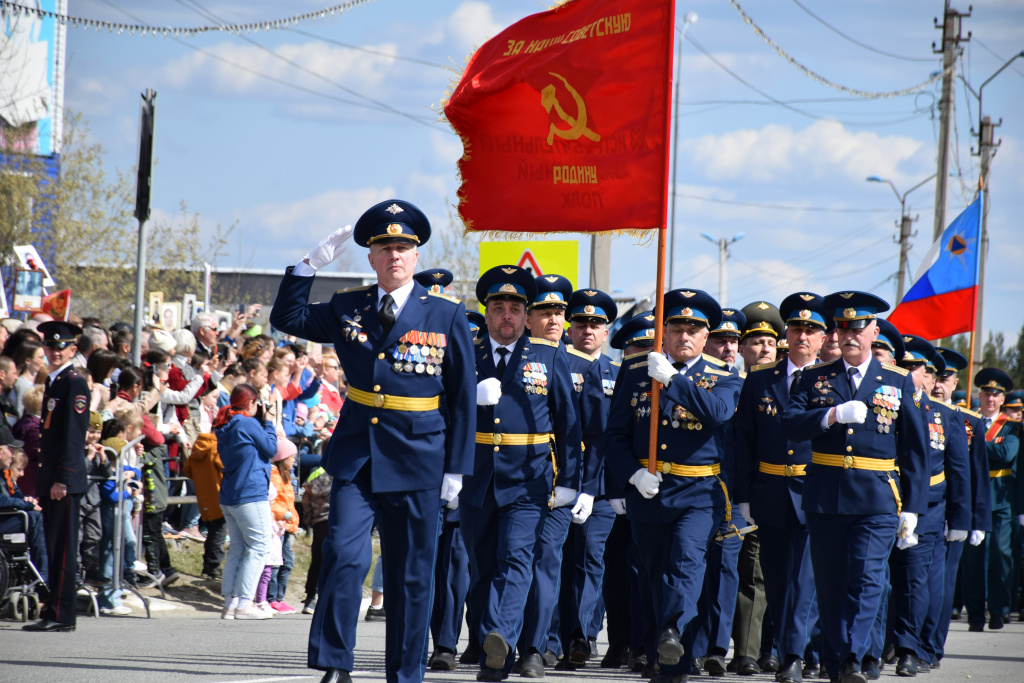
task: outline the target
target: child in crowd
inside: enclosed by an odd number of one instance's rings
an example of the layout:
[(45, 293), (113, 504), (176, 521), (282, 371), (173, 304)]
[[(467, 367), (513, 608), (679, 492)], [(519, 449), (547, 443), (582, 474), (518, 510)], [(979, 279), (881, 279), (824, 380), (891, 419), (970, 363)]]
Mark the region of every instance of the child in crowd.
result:
[(267, 596), (271, 607), (278, 612), (287, 613), (296, 611), (284, 599), (291, 571), (294, 565), (294, 556), (291, 545), (292, 536), (298, 529), (298, 513), (295, 507), (295, 492), (291, 480), (291, 473), (295, 462), (297, 450), (296, 445), (279, 434), (277, 452), (272, 461), (271, 484), (276, 490), (276, 497), (271, 500), (271, 509), (276, 527), (281, 529), (282, 561), (271, 573)]
[(86, 436), (85, 455), (87, 463), (88, 487), (81, 503), (81, 531), (79, 552), (82, 566), (85, 572), (85, 581), (92, 585), (101, 586), (107, 583), (100, 562), (100, 545), (102, 537), (102, 522), (100, 482), (106, 479), (109, 475), (107, 459), (100, 441), (102, 437), (102, 417), (100, 412), (91, 411)]
[[(126, 485), (126, 490), (119, 492), (116, 465), (122, 454), (125, 460), (122, 464), (123, 478), (137, 483), (142, 473), (127, 462), (128, 454), (124, 452), (127, 442), (141, 433), (142, 420), (137, 414), (123, 411), (103, 425), (101, 444), (105, 450), (107, 464), (106, 477), (100, 484), (102, 531), (100, 546), (100, 568), (105, 580), (110, 581), (113, 574), (114, 550), (116, 523), (115, 519), (119, 512), (122, 516), (122, 532), (124, 536), (124, 552), (123, 563), (127, 569), (125, 575), (129, 582), (133, 582), (136, 543), (131, 521), (132, 506), (130, 502), (133, 496), (132, 487)], [(121, 603), (121, 586), (112, 586), (100, 594), (98, 601), (101, 612), (106, 615), (129, 615), (132, 609)]]
[(29, 496), (36, 496), (36, 478), (39, 467), (39, 449), (41, 429), (41, 422), (40, 418), (43, 400), (44, 390), (43, 385), (33, 385), (22, 394), (23, 407), (24, 411), (21, 418), (15, 423), (12, 429), (13, 436), (24, 443), (24, 451), (28, 459), (28, 466), (19, 485), (22, 491)]
[(323, 554), (323, 543), (327, 536), (329, 528), (328, 520), (330, 507), (330, 496), (333, 479), (323, 468), (317, 467), (310, 475), (304, 486), (304, 494), (302, 498), (303, 510), (303, 517), (312, 529), (311, 562), (308, 570), (305, 588), (305, 596), (302, 614), (314, 614), (318, 588), (318, 580)]
[[(266, 563), (257, 586), (253, 601), (253, 607), (259, 609), (268, 617), (272, 617), (277, 611), (271, 607), (267, 599), (270, 581), (273, 570), (282, 564), (282, 552), (283, 526), (278, 524), (274, 518), (273, 509), (268, 512), (271, 532), (268, 547), (269, 551), (265, 559)], [(268, 501), (273, 505), (279, 491), (272, 481), (268, 488)], [(271, 472), (276, 468), (272, 465)], [(278, 439), (279, 445), (282, 439)]]

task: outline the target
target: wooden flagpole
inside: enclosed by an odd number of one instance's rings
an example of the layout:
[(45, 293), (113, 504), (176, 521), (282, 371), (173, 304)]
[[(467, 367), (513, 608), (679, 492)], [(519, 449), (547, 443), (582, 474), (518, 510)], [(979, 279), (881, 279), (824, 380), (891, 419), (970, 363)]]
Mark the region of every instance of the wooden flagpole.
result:
[[(664, 321), (664, 310), (663, 306), (664, 292), (666, 246), (670, 184), (669, 175), (671, 156), (676, 151), (671, 149), (672, 96), (675, 47), (675, 0), (666, 0), (668, 15), (667, 27), (668, 37), (666, 45), (667, 57), (665, 61), (665, 109), (666, 113), (664, 132), (664, 178), (660, 225), (658, 231), (656, 289), (654, 306), (655, 330), (653, 350), (662, 353), (662, 344)], [(660, 403), (660, 383), (652, 380), (650, 409), (648, 469), (652, 474), (657, 472), (658, 466), (657, 458)]]

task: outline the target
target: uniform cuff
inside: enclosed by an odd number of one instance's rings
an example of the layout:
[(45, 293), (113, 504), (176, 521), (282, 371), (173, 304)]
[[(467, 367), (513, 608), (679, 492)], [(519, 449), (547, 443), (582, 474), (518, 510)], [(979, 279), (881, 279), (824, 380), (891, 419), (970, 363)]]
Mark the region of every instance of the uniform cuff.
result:
[(301, 261), (293, 268), (292, 273), (293, 275), (301, 277), (309, 277), (316, 274), (317, 270), (308, 263)]

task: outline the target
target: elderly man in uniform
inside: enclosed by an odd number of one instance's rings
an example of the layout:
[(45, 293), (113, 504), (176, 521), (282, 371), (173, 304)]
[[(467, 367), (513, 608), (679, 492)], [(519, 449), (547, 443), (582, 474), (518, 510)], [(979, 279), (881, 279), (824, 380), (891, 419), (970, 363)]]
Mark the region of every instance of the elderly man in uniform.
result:
[(903, 403), (912, 402), (915, 388), (907, 370), (879, 362), (872, 355), (871, 344), (878, 335), (877, 314), (889, 309), (887, 302), (862, 292), (839, 292), (824, 298), (824, 310), (835, 318), (841, 340), (842, 360), (809, 366), (801, 375), (783, 419), (786, 434), (792, 441), (811, 441), (811, 463), (807, 466), (802, 502), (810, 539), (810, 550), (823, 636), (822, 662), (830, 678), (845, 683), (864, 683), (867, 679), (861, 669), (862, 658), (868, 654), (874, 624), (879, 611), (887, 559), (897, 536), (903, 545), (913, 544), (918, 515), (927, 511), (929, 478), (921, 411)]
[[(626, 508), (642, 567), (643, 579), (653, 593), (650, 607), (657, 633), (656, 641), (645, 643), (651, 664), (657, 654), (660, 671), (654, 681), (661, 683), (679, 683), (686, 680), (692, 666), (692, 642), (688, 625), (696, 616), (704, 576), (706, 552), (723, 517), (730, 517), (727, 488), (720, 478), (724, 431), (735, 410), (741, 381), (724, 363), (703, 353), (710, 330), (719, 327), (722, 310), (713, 298), (699, 290), (673, 290), (664, 296), (665, 323), (663, 353), (652, 351), (644, 361), (638, 358), (622, 368), (612, 402), (604, 444), (606, 465), (625, 492)], [(656, 420), (656, 474), (648, 471), (650, 420)], [(651, 404), (651, 381), (664, 385), (658, 405)]]
[[(428, 623), (442, 500), (455, 506), (463, 475), (472, 471), (474, 431), (472, 345), (462, 304), (446, 295), (431, 293), (412, 279), (420, 246), (431, 236), (428, 218), (413, 204), (396, 199), (384, 201), (366, 210), (353, 229), (346, 225), (323, 240), (300, 264), (287, 270), (269, 320), (278, 330), (319, 343), (333, 343), (350, 388), (322, 466), (334, 477), (330, 499), (330, 533), (324, 544), (319, 597), (310, 630), (308, 661), (311, 668), (325, 670), (324, 683), (347, 683), (352, 669), (362, 583), (371, 561), (371, 529), (379, 524), (387, 615), (385, 665), (388, 683), (420, 683), (426, 668)], [(333, 262), (345, 240), (354, 234), (356, 243), (369, 249), (369, 261), (378, 278), (377, 284), (338, 292), (329, 303), (306, 303), (315, 272)]]
[(486, 306), (487, 332), (476, 342), (477, 394), (477, 424), (477, 446), (475, 468), (464, 484), (462, 523), (471, 560), (470, 612), (479, 622), (475, 624), (482, 649), (478, 681), (498, 681), (506, 677), (514, 662), (514, 647), (519, 642), (532, 574), (534, 551), (549, 511), (577, 502), (581, 433), (573, 405), (568, 355), (561, 343), (542, 338), (524, 336), (527, 304), (537, 300), (536, 283), (527, 270), (513, 266), (497, 266), (484, 273), (476, 285), (477, 299)]
[(810, 638), (810, 616), (814, 599), (814, 586), (805, 516), (801, 504), (804, 491), (804, 476), (811, 461), (810, 443), (787, 440), (783, 422), (791, 397), (807, 367), (815, 362), (825, 334), (826, 316), (822, 296), (808, 292), (798, 292), (787, 297), (780, 306), (780, 314), (787, 324), (786, 334), (789, 350), (787, 359), (756, 366), (749, 373), (741, 394), (736, 419), (737, 458), (739, 475), (735, 495), (742, 515), (750, 525), (757, 524), (761, 541), (760, 556), (768, 608), (782, 660), (777, 679), (781, 683), (802, 682), (803, 656)]
[(37, 483), (37, 494), (43, 517), (47, 553), (49, 562), (48, 579), (50, 594), (39, 621), (22, 627), (27, 631), (74, 631), (76, 627), (76, 605), (81, 498), (87, 489), (87, 467), (85, 457), (85, 443), (89, 422), (89, 388), (86, 378), (71, 364), (77, 352), (77, 340), (82, 331), (78, 326), (62, 321), (49, 321), (40, 324), (37, 330), (42, 339), (49, 366), (41, 416), (40, 459)]

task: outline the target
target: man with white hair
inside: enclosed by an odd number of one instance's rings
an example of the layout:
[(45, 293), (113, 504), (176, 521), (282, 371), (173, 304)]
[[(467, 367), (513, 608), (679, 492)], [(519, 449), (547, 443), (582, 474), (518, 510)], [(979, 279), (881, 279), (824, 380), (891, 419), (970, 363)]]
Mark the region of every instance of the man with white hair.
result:
[(216, 345), (218, 337), (217, 319), (213, 314), (204, 311), (199, 313), (194, 316), (191, 326), (191, 331), (194, 336), (196, 341), (195, 350), (202, 351), (206, 353), (212, 360), (216, 355)]

